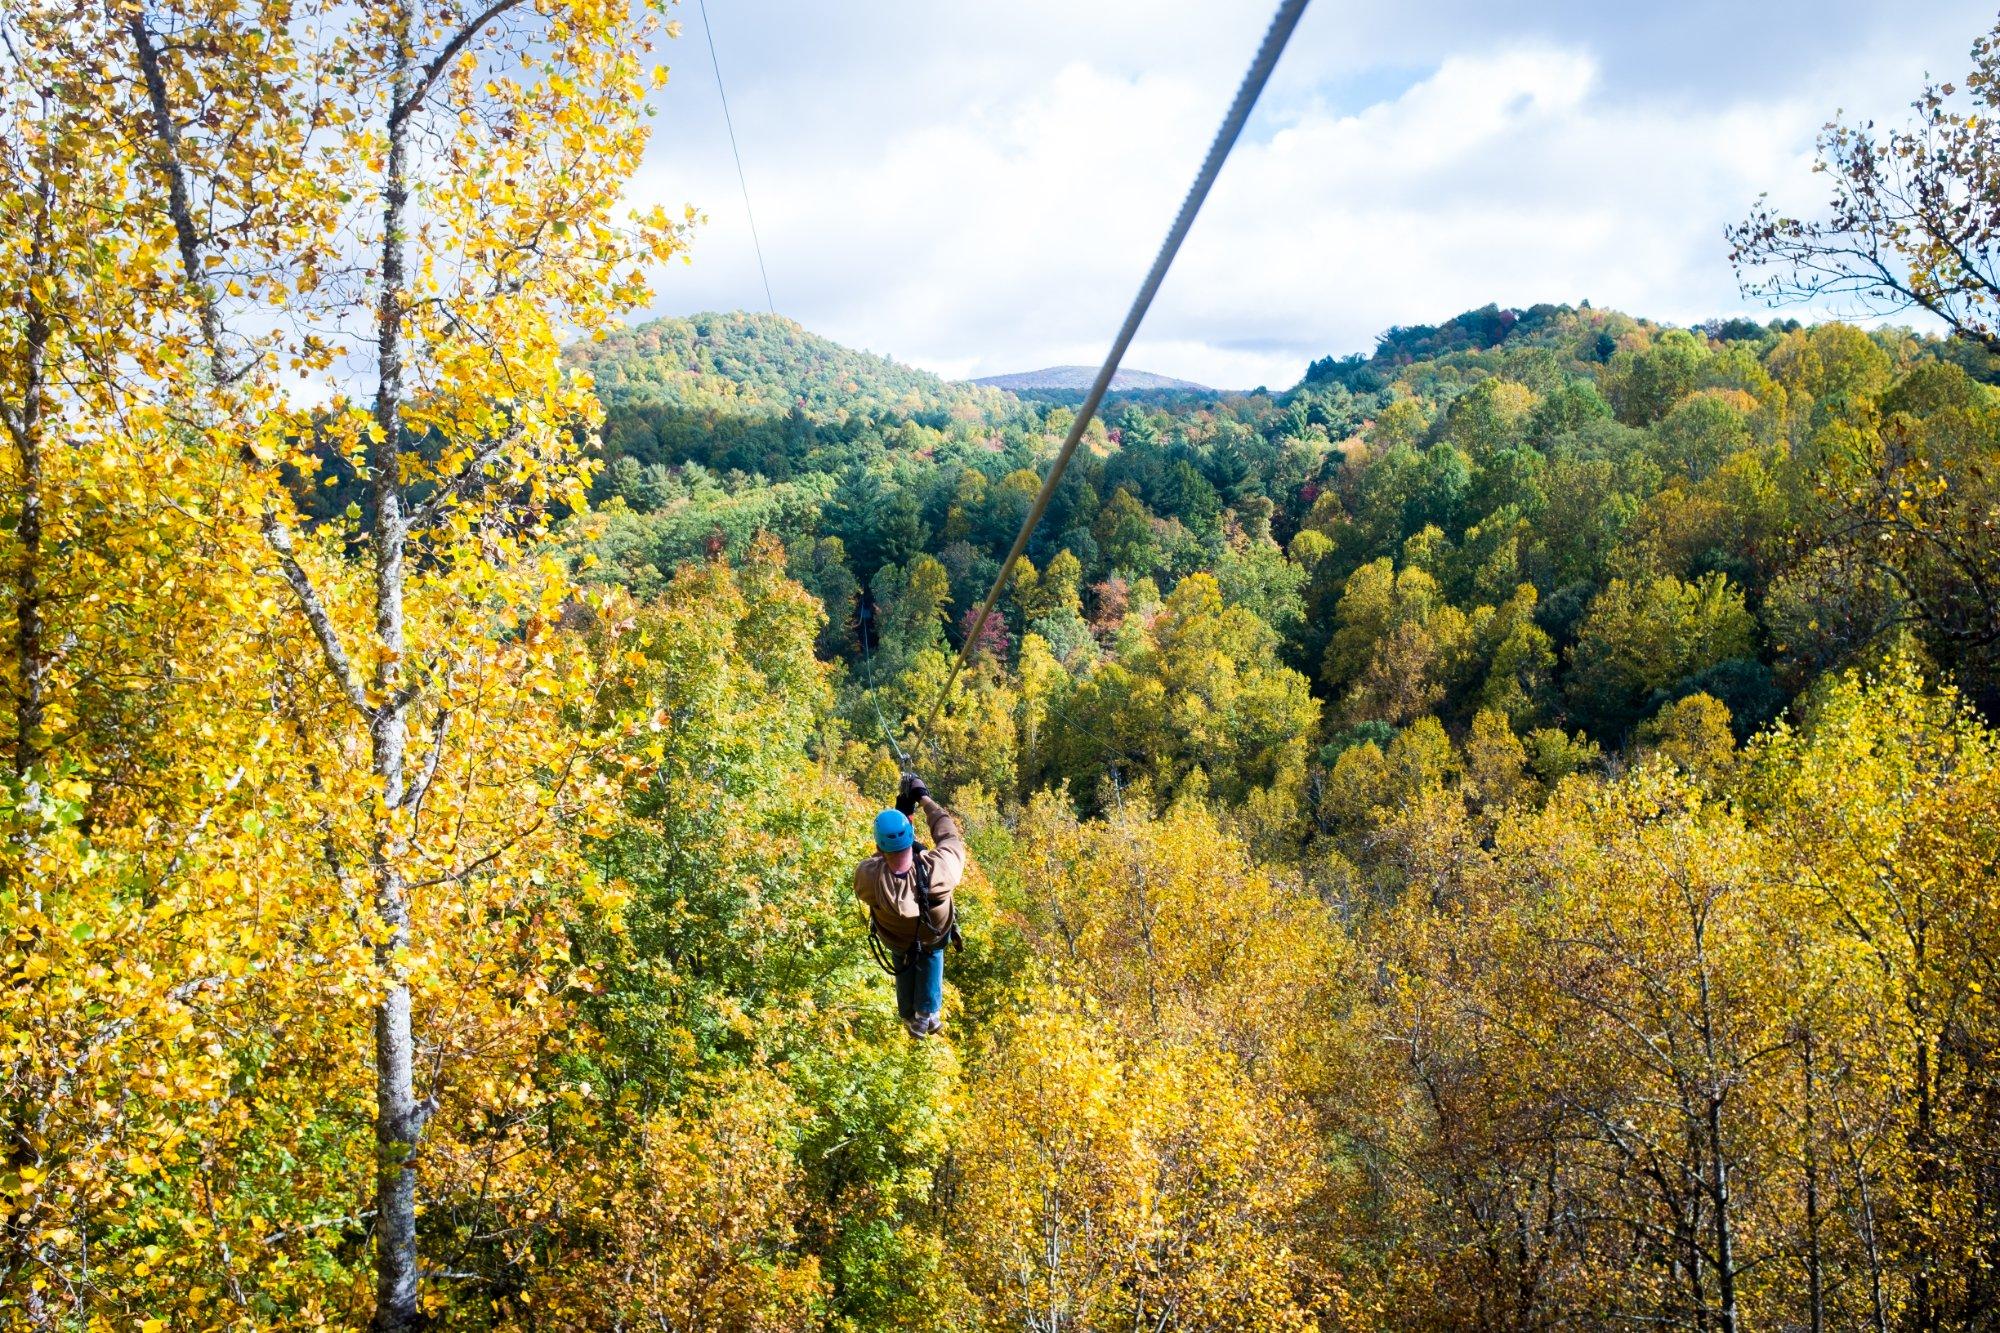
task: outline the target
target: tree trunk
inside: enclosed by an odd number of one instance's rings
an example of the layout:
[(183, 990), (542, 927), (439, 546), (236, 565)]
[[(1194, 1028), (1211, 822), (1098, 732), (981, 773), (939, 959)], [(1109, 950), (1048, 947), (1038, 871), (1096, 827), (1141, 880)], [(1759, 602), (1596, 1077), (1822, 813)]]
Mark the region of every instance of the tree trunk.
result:
[(1707, 1107), (1707, 1126), (1713, 1178), (1712, 1199), (1714, 1209), (1713, 1228), (1715, 1248), (1715, 1264), (1719, 1303), (1718, 1326), (1725, 1333), (1735, 1333), (1739, 1326), (1737, 1303), (1733, 1221), (1731, 1215), (1731, 1185), (1722, 1132), (1722, 1097), (1711, 1092)]
[(1706, 909), (1694, 918), (1694, 939), (1703, 1059), (1704, 1146), (1710, 1163), (1708, 1194), (1713, 1213), (1711, 1225), (1718, 1301), (1717, 1324), (1722, 1333), (1735, 1333), (1739, 1329), (1730, 1171), (1723, 1129), (1723, 1109), (1726, 1087), (1716, 1036), (1714, 999), (1706, 950)]
[(1820, 1174), (1815, 1137), (1815, 1099), (1817, 1092), (1815, 1057), (1811, 1030), (1803, 1034), (1802, 1060), (1804, 1085), (1803, 1112), (1804, 1200), (1807, 1234), (1808, 1323), (1809, 1333), (1823, 1333), (1825, 1326), (1825, 1305), (1819, 1189)]
[(1709, 1307), (1706, 1291), (1706, 1274), (1699, 1237), (1700, 1220), (1697, 1208), (1676, 1222), (1681, 1231), (1681, 1240), (1686, 1252), (1686, 1279), (1694, 1326), (1698, 1333), (1706, 1333), (1709, 1327)]
[[(1914, 1161), (1916, 1217), (1928, 1220), (1936, 1215), (1938, 1173), (1932, 1095), (1932, 1054), (1928, 1038), (1921, 1027), (1924, 1017), (1921, 1007), (1912, 1007), (1919, 1025), (1915, 1048), (1916, 1120), (1908, 1138)], [(1912, 1261), (1909, 1327), (1927, 1333), (1939, 1327), (1937, 1297), (1931, 1275), (1933, 1257), (1919, 1239)]]
[(394, 816), (403, 799), (408, 702), (403, 696), (405, 542), (407, 529), (400, 478), (401, 321), (405, 262), (404, 214), (408, 202), (406, 101), (412, 82), (411, 40), (415, 17), (412, 0), (399, 0), (396, 15), (396, 66), (392, 82), (378, 313), (378, 388), (373, 419), (382, 437), (369, 459), (376, 510), (373, 540), (377, 653), (372, 683), (371, 749), (384, 812), (370, 851), (377, 909), (386, 931), (375, 953), (385, 986), (375, 1013), (377, 1100), (377, 1305), (373, 1326), (381, 1333), (399, 1333), (422, 1324), (415, 1215), (417, 1154), (425, 1116), (414, 1094), (411, 996), (403, 959), (410, 943), (409, 904), (400, 866), (403, 849)]
[[(372, 1327), (385, 1333), (414, 1329), (422, 1324), (415, 1215), (417, 1153), (428, 1110), (415, 1099), (411, 996), (403, 960), (410, 942), (408, 891), (400, 867), (405, 848), (394, 821), (405, 796), (405, 764), (410, 698), (405, 692), (404, 570), (407, 523), (400, 474), (400, 415), (403, 375), (400, 323), (404, 306), (409, 117), (419, 82), (413, 44), (418, 16), (415, 0), (393, 0), (393, 54), (377, 329), (379, 379), (373, 419), (382, 437), (369, 458), (376, 511), (373, 538), (377, 655), (367, 691), (351, 668), (330, 620), (293, 557), (290, 537), (273, 514), (266, 514), (265, 531), (320, 641), (335, 682), (369, 720), (371, 760), (383, 810), (369, 850), (376, 912), (386, 928), (373, 953), (384, 984), (374, 1015), (377, 1114), (376, 1237), (377, 1302)], [(129, 19), (161, 146), (181, 259), (218, 380), (234, 375), (223, 353), (221, 314), (203, 277), (203, 241), (195, 222), (157, 47), (138, 12)]]
[[(19, 406), (9, 417), (21, 469), (21, 501), (17, 531), (20, 553), (16, 576), (16, 686), (13, 767), (17, 775), (24, 775), (41, 760), (48, 662), (41, 581), (44, 488), (45, 482), (41, 435), (50, 323), (46, 307), (32, 280), (26, 286)], [(30, 274), (41, 273), (46, 257), (47, 198), (43, 200), (44, 213), (30, 256)]]
[[(52, 201), (46, 170), (41, 181), (41, 209), (29, 255), (28, 280), (24, 285), (22, 347), (13, 385), (21, 395), (16, 408), (0, 407), (19, 459), (21, 501), (16, 532), (21, 551), (15, 572), (15, 656), (14, 743), (11, 757), (14, 774), (24, 777), (43, 757), (42, 732), (49, 661), (43, 612), (42, 575), (43, 507), (46, 487), (42, 433), (51, 321), (35, 279), (48, 274)], [(25, 1207), (5, 1224), (7, 1257), (0, 1287), (14, 1287), (18, 1278), (23, 1309), (32, 1328), (54, 1330), (58, 1322), (38, 1290), (19, 1276), (34, 1271), (37, 1259), (27, 1241), (33, 1232)], [(25, 1127), (31, 1122), (19, 1100), (10, 1105), (4, 1157), (6, 1168), (15, 1174), (38, 1157)]]
[[(1919, 890), (1911, 891), (1916, 904), (1910, 931), (1911, 957), (1905, 1002), (1914, 1030), (1915, 1123), (1906, 1140), (1912, 1152), (1914, 1173), (1914, 1216), (1926, 1222), (1936, 1217), (1942, 1163), (1936, 1130), (1936, 1056), (1930, 1038), (1931, 1005), (1926, 989), (1927, 957), (1927, 923)], [(1928, 1333), (1941, 1327), (1939, 1298), (1931, 1275), (1936, 1258), (1921, 1231), (1913, 1239), (1909, 1328)]]

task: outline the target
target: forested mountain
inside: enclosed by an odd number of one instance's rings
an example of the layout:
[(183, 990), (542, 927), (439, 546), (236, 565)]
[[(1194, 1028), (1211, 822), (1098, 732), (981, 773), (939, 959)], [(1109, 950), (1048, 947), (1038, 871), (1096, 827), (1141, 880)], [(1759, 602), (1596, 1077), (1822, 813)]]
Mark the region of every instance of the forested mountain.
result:
[[(1665, 328), (1615, 312), (1543, 305), (1523, 312), (1484, 307), (1432, 328), (1390, 330), (1371, 357), (1317, 362), (1297, 388), (1276, 396), (1225, 395), (1187, 404), (1114, 403), (1032, 542), (1026, 588), (1052, 560), (1071, 566), (1085, 620), (1125, 598), (1162, 596), (1185, 577), (1206, 571), (1277, 632), (1280, 658), (1311, 683), (1340, 724), (1322, 743), (1435, 714), (1457, 725), (1502, 698), (1517, 728), (1560, 727), (1616, 749), (1661, 704), (1704, 690), (1723, 701), (1746, 737), (1829, 667), (1849, 662), (1906, 624), (1984, 701), (1995, 697), (1992, 653), (1955, 622), (1992, 613), (1976, 582), (1929, 588), (1947, 569), (1908, 570), (1882, 560), (1891, 550), (1921, 554), (1928, 536), (1875, 531), (1902, 476), (1832, 444), (1831, 425), (1904, 414), (1921, 430), (1935, 413), (1986, 411), (1986, 355), (1960, 344), (1839, 326), (1725, 324), (1691, 331)], [(638, 466), (613, 407), (600, 496), (621, 498), (602, 551), (632, 581), (706, 548), (739, 551), (761, 530), (784, 540), (799, 574), (824, 595), (900, 576), (921, 555), (938, 562), (953, 606), (964, 612), (994, 573), (1069, 409), (1003, 401), (953, 420), (882, 414), (860, 433), (798, 420), (774, 461), (782, 482), (744, 471), (717, 474), (706, 442)], [(1837, 503), (1822, 492), (1835, 472), (1862, 489)], [(1974, 466), (1961, 458), (1924, 456), (1933, 476)], [(1938, 516), (1941, 524), (1978, 524), (1977, 512)], [(839, 621), (852, 594), (827, 601)], [(1030, 628), (1016, 605), (1009, 632)]]
[(846, 348), (779, 316), (737, 312), (657, 319), (571, 348), (571, 360), (590, 373), (601, 400), (615, 412), (606, 429), (613, 453), (643, 463), (697, 460), (713, 467), (750, 469), (781, 477), (818, 459), (806, 442), (843, 443), (875, 437), (906, 424), (941, 426), (955, 420), (981, 420), (1004, 409), (1006, 397), (996, 392), (946, 380), (883, 357)]
[[(1057, 366), (1039, 370), (980, 377), (969, 382), (978, 385), (1018, 393), (1026, 391), (1053, 391), (1083, 393), (1094, 383), (1099, 368), (1090, 366)], [(1153, 390), (1170, 390), (1196, 392), (1213, 392), (1202, 385), (1142, 370), (1120, 368), (1111, 379), (1111, 392)]]
[(573, 347), (571, 358), (591, 371), (598, 395), (607, 406), (627, 411), (663, 402), (693, 407), (717, 406), (787, 415), (796, 407), (815, 422), (838, 422), (868, 412), (912, 418), (996, 405), (997, 399), (873, 353), (854, 350), (813, 334), (782, 316), (738, 312), (655, 319)]

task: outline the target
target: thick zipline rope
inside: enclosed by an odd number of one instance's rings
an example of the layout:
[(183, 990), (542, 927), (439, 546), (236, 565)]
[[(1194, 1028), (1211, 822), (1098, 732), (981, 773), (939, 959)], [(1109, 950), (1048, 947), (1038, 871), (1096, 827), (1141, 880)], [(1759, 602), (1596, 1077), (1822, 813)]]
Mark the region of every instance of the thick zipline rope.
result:
[(1283, 0), (1166, 238), (1161, 247), (999, 571), (924, 722), (923, 731), (928, 734), (1049, 503), (1085, 431), (1098, 410), (1116, 372), (1210, 190), (1249, 117), (1309, 1)]
[(713, 29), (704, 0), (699, 0), (699, 6), (732, 152), (760, 274), (767, 299), (767, 307), (774, 316), (776, 312), (748, 189), (716, 50)]

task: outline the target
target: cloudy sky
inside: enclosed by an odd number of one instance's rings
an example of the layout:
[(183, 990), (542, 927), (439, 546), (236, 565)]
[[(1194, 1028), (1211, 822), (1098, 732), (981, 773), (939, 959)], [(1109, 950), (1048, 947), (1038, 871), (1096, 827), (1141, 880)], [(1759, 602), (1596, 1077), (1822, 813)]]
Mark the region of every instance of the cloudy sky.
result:
[[(1900, 122), (1924, 74), (1962, 76), (1972, 39), (1995, 22), (1993, 3), (1755, 0), (1637, 6), (1601, 3), (1349, 3), (1315, 0), (1126, 363), (1223, 387), (1289, 386), (1313, 357), (1366, 350), (1386, 326), (1436, 321), (1485, 302), (1583, 301), (1682, 324), (1743, 309), (1720, 232), (1762, 193), (1806, 207), (1821, 196), (1809, 173), (1813, 134), (1836, 110)], [(777, 308), (819, 333), (955, 377), (1100, 360), (1275, 6), (1262, 0), (707, 0)], [(682, 2), (683, 37), (661, 47), (672, 72), (635, 200), (703, 210), (690, 259), (659, 274), (655, 314), (764, 306), (697, 3)]]

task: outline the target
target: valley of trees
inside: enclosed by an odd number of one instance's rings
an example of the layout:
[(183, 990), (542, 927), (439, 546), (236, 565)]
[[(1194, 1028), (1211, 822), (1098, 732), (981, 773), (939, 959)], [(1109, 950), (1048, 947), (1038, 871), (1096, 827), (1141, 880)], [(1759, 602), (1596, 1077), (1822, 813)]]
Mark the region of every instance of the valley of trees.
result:
[[(0, 413), (0, 964), (0, 1327), (29, 1329), (1024, 1330), (1982, 1328), (2000, 1310), (2000, 395), (1972, 263), (1891, 272), (1948, 333), (1788, 320), (1671, 328), (1594, 307), (1481, 308), (1318, 364), (1287, 391), (1121, 397), (1095, 425), (934, 728), (920, 728), (1073, 409), (945, 382), (759, 315), (624, 324), (689, 219), (625, 213), (659, 16), (577, 5), (17, 4), (0, 16), (5, 413)], [(877, 712), (967, 828), (973, 850), (941, 1041), (905, 1036), (848, 883), (899, 773)], [(1827, 233), (1758, 213), (1733, 240), (1741, 263), (1812, 263)], [(1949, 148), (1953, 121), (1949, 90), (1918, 109)], [(1930, 170), (1984, 170), (1970, 149)]]

